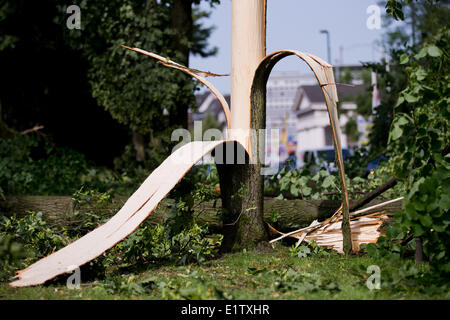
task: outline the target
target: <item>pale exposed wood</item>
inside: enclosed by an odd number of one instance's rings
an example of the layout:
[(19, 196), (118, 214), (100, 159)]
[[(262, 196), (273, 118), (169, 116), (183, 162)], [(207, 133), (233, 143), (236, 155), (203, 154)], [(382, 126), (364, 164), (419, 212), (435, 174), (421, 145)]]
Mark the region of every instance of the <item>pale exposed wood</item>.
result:
[(14, 287), (18, 287), (42, 284), (46, 281), (76, 268), (94, 259), (113, 246), (135, 230), (150, 213), (155, 209), (158, 204), (186, 173), (198, 161), (207, 153), (225, 141), (215, 141), (207, 142), (195, 141), (181, 147), (170, 156), (156, 169), (151, 174), (128, 200), (119, 212), (106, 223), (81, 238), (58, 251), (38, 261), (27, 268), (18, 272), (17, 279), (9, 284)]
[[(206, 85), (218, 98), (224, 110), (230, 132), (227, 141), (237, 141), (251, 154), (249, 139), (249, 130), (251, 126), (251, 93), (255, 86), (265, 85), (266, 77), (276, 62), (284, 56), (295, 54), (305, 61), (314, 72), (324, 93), (333, 133), (338, 165), (342, 180), (344, 225), (348, 215), (348, 197), (345, 185), (340, 138), (340, 127), (338, 122), (336, 104), (338, 98), (331, 65), (312, 55), (294, 51), (281, 51), (265, 57), (265, 22), (266, 0), (234, 1), (232, 3), (232, 50), (231, 95), (233, 108), (231, 112), (222, 95), (207, 80), (199, 75), (205, 73), (190, 69), (158, 55), (135, 48), (126, 48), (152, 57), (167, 66), (186, 72)], [(198, 142), (188, 144), (180, 148), (162, 163), (145, 181), (141, 186), (128, 200), (119, 212), (106, 223), (75, 242), (19, 272), (18, 279), (9, 285), (13, 286), (23, 286), (40, 284), (60, 274), (70, 271), (95, 258), (134, 231), (139, 225), (156, 207), (165, 196), (196, 162), (205, 154), (226, 141)], [(262, 188), (260, 202), (257, 207), (262, 210)], [(257, 75), (258, 71), (264, 73), (262, 77)], [(252, 167), (252, 174), (259, 173)], [(253, 188), (252, 194), (256, 193), (257, 188)], [(260, 87), (255, 91), (262, 92)], [(258, 79), (255, 83), (252, 79)]]
[(330, 123), (332, 129), (336, 159), (338, 166), (340, 178), (342, 198), (342, 205), (333, 219), (338, 220), (342, 214), (343, 216), (342, 228), (344, 245), (344, 249), (347, 254), (351, 253), (352, 249), (351, 230), (349, 219), (349, 199), (346, 185), (342, 153), (341, 134), (337, 109), (338, 98), (336, 84), (334, 78), (333, 69), (331, 65), (319, 58), (313, 55), (293, 50), (282, 50), (267, 55), (261, 62), (255, 74), (253, 85), (253, 91), (257, 86), (261, 86), (261, 79), (267, 80), (269, 73), (277, 62), (286, 56), (295, 55), (307, 63), (315, 75), (322, 89), (327, 107)]
[(231, 114), (231, 126), (232, 130), (228, 137), (239, 141), (248, 152), (249, 150), (249, 135), (251, 111), (250, 95), (254, 74), (260, 62), (265, 57), (265, 26), (266, 4), (264, 0), (248, 0), (244, 1), (232, 1), (232, 19), (231, 42), (231, 103), (232, 107)]
[[(370, 216), (364, 216), (356, 218), (351, 218), (350, 222), (352, 234), (352, 246), (355, 252), (359, 252), (361, 244), (375, 243), (381, 234), (380, 226), (388, 219), (388, 215), (382, 214), (381, 215), (369, 217)], [(313, 240), (320, 246), (332, 249), (340, 253), (344, 253), (343, 246), (343, 239), (341, 230), (342, 218), (341, 221), (335, 222), (328, 226), (325, 226), (312, 232), (303, 238), (308, 242)]]
[(221, 75), (209, 73), (210, 72), (200, 71), (195, 69), (191, 69), (187, 67), (168, 59), (154, 53), (149, 52), (138, 48), (134, 48), (123, 46), (124, 48), (146, 55), (151, 57), (157, 60), (162, 64), (168, 67), (176, 69), (184, 72), (190, 75), (195, 78), (201, 82), (210, 89), (212, 93), (216, 96), (220, 103), (224, 112), (226, 119), (228, 128), (230, 128), (231, 122), (231, 116), (230, 109), (226, 100), (220, 92), (207, 80), (199, 75), (201, 74), (207, 76), (221, 76)]
[[(303, 240), (307, 242), (314, 241), (320, 246), (332, 249), (340, 253), (344, 253), (343, 246), (343, 238), (341, 230), (342, 216), (337, 221), (325, 223), (326, 224), (313, 221), (309, 227), (287, 233), (283, 233), (272, 227), (270, 227), (273, 234), (277, 234), (282, 235), (277, 238), (270, 241), (272, 243), (288, 237), (298, 239), (297, 245), (299, 245)], [(352, 217), (350, 221), (352, 233), (352, 246), (356, 252), (359, 251), (362, 244), (375, 243), (382, 233), (381, 227), (383, 223), (389, 219), (388, 215), (387, 215), (382, 212), (376, 212), (369, 215), (356, 217)]]
[[(361, 244), (373, 243), (377, 241), (382, 232), (380, 228), (383, 223), (389, 219), (386, 210), (375, 212), (372, 210), (378, 210), (394, 204), (399, 204), (403, 199), (403, 197), (398, 198), (373, 205), (361, 210), (350, 213), (350, 222), (352, 233), (352, 246), (355, 251), (359, 251)], [(343, 245), (343, 237), (342, 233), (336, 231), (342, 229), (342, 216), (336, 216), (338, 219), (328, 219), (320, 223), (313, 221), (310, 226), (287, 233), (283, 233), (270, 226), (272, 234), (280, 234), (281, 236), (270, 241), (272, 243), (287, 237), (291, 237), (299, 239), (298, 245), (302, 240), (309, 241), (314, 240), (321, 246), (331, 248), (341, 253), (345, 252)], [(397, 208), (402, 209), (401, 206)]]

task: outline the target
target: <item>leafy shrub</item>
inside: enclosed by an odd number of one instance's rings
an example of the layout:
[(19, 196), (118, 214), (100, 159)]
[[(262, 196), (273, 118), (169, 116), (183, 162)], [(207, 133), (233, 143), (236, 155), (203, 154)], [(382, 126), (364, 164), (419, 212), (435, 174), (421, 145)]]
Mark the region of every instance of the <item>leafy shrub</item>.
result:
[[(140, 268), (156, 262), (171, 261), (179, 264), (200, 263), (214, 256), (217, 252), (222, 240), (222, 235), (208, 235), (208, 228), (197, 224), (193, 215), (193, 206), (197, 205), (203, 201), (208, 201), (213, 194), (211, 189), (200, 186), (180, 199), (172, 206), (170, 215), (164, 224), (158, 225), (153, 225), (146, 221), (133, 233), (104, 254), (84, 266), (83, 275), (92, 278), (103, 276), (108, 268), (112, 272), (120, 268)], [(9, 240), (4, 245), (15, 250), (18, 244), (22, 244), (25, 251), (31, 253), (20, 266), (31, 263), (37, 259), (44, 257), (74, 241), (107, 221), (114, 212), (104, 212), (102, 208), (112, 201), (111, 194), (81, 188), (73, 195), (74, 205), (74, 215), (66, 221), (51, 225), (45, 220), (40, 212), (29, 212), (23, 217), (12, 216), (10, 217), (2, 216), (0, 223), (0, 238)], [(3, 253), (7, 261), (10, 256)], [(2, 245), (0, 243), (0, 253), (5, 251), (1, 251)], [(9, 272), (15, 268), (8, 268)]]
[[(447, 245), (450, 241), (449, 219), (450, 197), (450, 158), (448, 151), (450, 117), (448, 105), (449, 87), (448, 58), (450, 30), (445, 26), (435, 37), (412, 54), (403, 54), (400, 59), (408, 75), (408, 85), (401, 93), (396, 106), (394, 119), (390, 130), (388, 150), (390, 158), (388, 170), (403, 184), (403, 209), (395, 215), (393, 225), (387, 229), (385, 237), (380, 237), (376, 244), (369, 244), (366, 249), (369, 254), (385, 263), (387, 282), (392, 290), (420, 290), (425, 291), (448, 290), (448, 277), (450, 273), (450, 262)], [(415, 238), (420, 238), (423, 245), (423, 252), (427, 262), (418, 267), (411, 260), (401, 267), (400, 259), (413, 256), (415, 249)]]
[(9, 277), (14, 271), (17, 267), (22, 259), (28, 256), (22, 244), (14, 240), (11, 235), (0, 234), (0, 279), (5, 279)]
[(38, 258), (45, 256), (67, 245), (68, 243), (67, 238), (61, 233), (55, 232), (42, 217), (42, 212), (29, 212), (23, 217), (19, 217), (13, 216), (8, 218), (4, 216), (0, 224), (0, 235), (7, 236), (12, 236), (14, 240), (24, 244), (25, 248), (34, 253), (35, 257)]
[(448, 151), (450, 135), (449, 86), (450, 76), (448, 72), (449, 62), (449, 41), (450, 32), (449, 28), (445, 28), (429, 42), (425, 44), (414, 55), (403, 54), (401, 60), (403, 64), (407, 64), (406, 70), (408, 74), (408, 86), (401, 94), (395, 109), (395, 117), (390, 132), (388, 150), (391, 156), (390, 164), (392, 172), (405, 186), (405, 199), (402, 212), (396, 215), (396, 227), (404, 238), (411, 237), (418, 237), (422, 239), (424, 253), (438, 273), (450, 275), (450, 263), (448, 251), (448, 244), (450, 240), (449, 219), (448, 211), (450, 207), (450, 158)]
[[(286, 197), (293, 197), (307, 200), (314, 199), (341, 199), (339, 177), (335, 175), (331, 175), (325, 170), (321, 170), (312, 175), (310, 171), (306, 169), (299, 170), (290, 170), (288, 171), (283, 168), (279, 174), (273, 176), (266, 180), (265, 187), (265, 192), (271, 194), (278, 194), (278, 199), (282, 199)], [(354, 199), (361, 197), (361, 195), (374, 189), (386, 181), (391, 177), (387, 169), (386, 164), (382, 164), (371, 173), (370, 173), (366, 179), (358, 176), (351, 179), (346, 176), (346, 182), (350, 197)], [(394, 196), (398, 195), (402, 187), (400, 184), (385, 194), (386, 197)]]
[(325, 257), (336, 253), (329, 249), (327, 249), (318, 245), (314, 240), (313, 240), (308, 243), (304, 242), (301, 246), (292, 245), (289, 250), (291, 255), (292, 256), (301, 258), (305, 258), (311, 255), (322, 257)]
[(81, 174), (87, 172), (87, 162), (83, 155), (72, 150), (63, 148), (55, 148), (50, 142), (48, 138), (37, 136), (26, 136), (18, 135), (12, 138), (6, 139), (0, 138), (0, 187), (4, 194), (44, 194), (60, 195), (73, 193), (81, 185)]

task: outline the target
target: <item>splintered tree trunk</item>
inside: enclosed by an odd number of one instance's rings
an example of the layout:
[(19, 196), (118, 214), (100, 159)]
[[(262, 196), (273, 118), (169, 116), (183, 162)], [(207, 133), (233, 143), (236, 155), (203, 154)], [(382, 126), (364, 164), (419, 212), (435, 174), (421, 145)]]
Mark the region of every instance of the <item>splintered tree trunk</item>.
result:
[[(265, 30), (266, 2), (262, 0), (232, 1), (232, 45), (231, 80), (231, 128), (229, 132), (229, 138), (235, 139), (241, 143), (230, 142), (223, 147), (224, 154), (229, 151), (231, 146), (234, 151), (233, 164), (217, 164), (221, 189), (222, 205), (224, 213), (224, 239), (222, 245), (222, 251), (234, 251), (254, 247), (268, 240), (268, 234), (263, 221), (263, 177), (261, 173), (261, 163), (257, 152), (260, 146), (264, 146), (264, 141), (259, 139), (259, 134), (255, 135), (256, 141), (251, 145), (255, 150), (248, 148), (251, 143), (249, 128), (256, 129), (265, 129), (265, 92), (261, 92), (252, 106), (250, 101), (253, 76), (259, 63), (265, 55)], [(241, 154), (243, 146), (252, 152), (252, 162), (247, 155), (244, 164), (238, 164), (236, 155)]]
[[(248, 156), (245, 164), (217, 164), (221, 188), (221, 193), (223, 216), (223, 229), (224, 239), (222, 245), (222, 251), (236, 251), (241, 249), (254, 247), (263, 242), (268, 240), (268, 234), (263, 219), (263, 177), (260, 173), (261, 165), (257, 164), (248, 164)], [(237, 143), (229, 142), (236, 150), (241, 147)]]

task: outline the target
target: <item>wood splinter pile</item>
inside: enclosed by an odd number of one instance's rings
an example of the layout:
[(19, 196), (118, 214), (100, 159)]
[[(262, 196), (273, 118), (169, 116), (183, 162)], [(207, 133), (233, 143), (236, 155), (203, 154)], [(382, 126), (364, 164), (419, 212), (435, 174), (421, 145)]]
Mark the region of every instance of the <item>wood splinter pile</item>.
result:
[[(298, 240), (295, 247), (297, 247), (304, 241), (308, 243), (314, 240), (319, 246), (335, 250), (340, 253), (343, 253), (343, 243), (341, 227), (342, 219), (342, 208), (341, 206), (332, 217), (322, 222), (314, 221), (307, 227), (287, 233), (282, 233), (269, 225), (270, 232), (275, 235), (282, 235), (277, 238), (270, 241), (272, 243), (290, 237)], [(400, 201), (404, 198), (398, 198), (396, 199), (381, 203), (374, 206), (350, 213), (350, 222), (352, 234), (352, 243), (354, 251), (359, 252), (361, 244), (376, 243), (378, 239), (383, 233), (381, 227), (385, 221), (389, 219), (389, 217), (384, 210), (373, 212), (373, 210), (394, 202)]]

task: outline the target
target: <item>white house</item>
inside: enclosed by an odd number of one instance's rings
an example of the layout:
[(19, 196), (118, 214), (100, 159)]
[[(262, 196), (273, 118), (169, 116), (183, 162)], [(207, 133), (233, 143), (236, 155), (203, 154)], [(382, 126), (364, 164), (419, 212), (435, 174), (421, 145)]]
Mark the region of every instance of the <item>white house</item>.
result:
[[(278, 130), (279, 136), (266, 136), (267, 147), (266, 152), (267, 159), (274, 159), (274, 161), (285, 161), (288, 156), (289, 149), (295, 151), (298, 159), (302, 151), (332, 146), (332, 137), (327, 110), (322, 91), (313, 73), (289, 72), (273, 72), (268, 79), (266, 97), (266, 128)], [(340, 122), (343, 131), (342, 142), (344, 148), (359, 145), (366, 137), (368, 124), (362, 116), (356, 114), (356, 105), (354, 101), (356, 96), (365, 90), (360, 79), (361, 66), (344, 66), (339, 68), (342, 74), (347, 70), (352, 73), (352, 86), (337, 85), (340, 102), (339, 107), (341, 111)], [(190, 124), (205, 119), (208, 113), (216, 119), (225, 135), (226, 127), (225, 116), (218, 101), (211, 92), (196, 95), (198, 109), (195, 113), (190, 112)], [(344, 127), (350, 118), (357, 120), (357, 129), (361, 133), (358, 141), (352, 141), (344, 132)], [(225, 95), (226, 100), (230, 103), (230, 95)]]
[[(296, 98), (293, 106), (293, 110), (296, 115), (296, 135), (298, 143), (297, 154), (298, 158), (303, 151), (333, 146), (332, 134), (330, 124), (329, 117), (321, 88), (317, 85), (308, 85), (302, 86), (298, 89)], [(356, 104), (353, 99), (365, 90), (363, 85), (349, 86), (337, 85), (338, 94), (340, 101), (338, 108), (340, 111), (339, 119), (342, 132), (342, 148), (350, 148), (361, 144), (361, 140), (365, 138), (367, 124), (366, 120), (361, 116), (356, 113)], [(361, 133), (358, 141), (352, 141), (345, 133), (344, 127), (351, 117), (357, 121), (357, 130)]]

